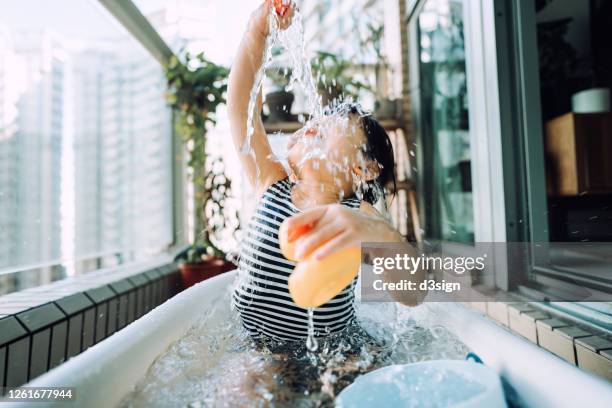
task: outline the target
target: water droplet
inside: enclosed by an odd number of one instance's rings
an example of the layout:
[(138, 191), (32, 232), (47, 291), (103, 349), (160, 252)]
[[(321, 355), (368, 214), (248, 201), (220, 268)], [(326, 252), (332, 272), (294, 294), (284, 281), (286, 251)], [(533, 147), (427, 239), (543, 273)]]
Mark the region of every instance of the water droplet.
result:
[(312, 309), (308, 309), (308, 335), (306, 343), (306, 346), (309, 351), (314, 352), (318, 349), (318, 344), (317, 340), (315, 336), (314, 327), (314, 309), (310, 308)]
[(306, 346), (309, 351), (314, 352), (318, 349), (318, 343), (315, 337), (309, 335), (307, 339)]

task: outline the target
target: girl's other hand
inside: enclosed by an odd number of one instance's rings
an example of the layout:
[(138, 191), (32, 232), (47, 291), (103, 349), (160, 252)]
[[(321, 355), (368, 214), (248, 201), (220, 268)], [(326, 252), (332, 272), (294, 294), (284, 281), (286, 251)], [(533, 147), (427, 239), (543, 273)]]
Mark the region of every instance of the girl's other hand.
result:
[(252, 13), (250, 21), (251, 31), (260, 35), (266, 38), (269, 33), (269, 26), (268, 21), (269, 15), (272, 9), (276, 10), (275, 15), (279, 24), (279, 28), (284, 30), (290, 26), (294, 12), (295, 6), (293, 2), (289, 0), (264, 0), (260, 6)]
[(280, 29), (283, 30), (287, 29), (291, 25), (294, 14), (296, 7), (294, 2), (290, 0), (280, 0), (282, 3), (279, 9), (281, 11), (276, 13)]
[[(289, 242), (295, 241), (295, 259), (303, 259), (310, 256), (319, 260), (346, 248), (359, 248), (363, 242), (387, 242), (404, 243), (395, 247), (399, 254), (405, 254), (411, 257), (419, 257), (418, 251), (408, 243), (404, 242), (400, 234), (387, 222), (378, 215), (373, 214), (374, 208), (366, 213), (367, 207), (360, 210), (351, 209), (338, 204), (332, 204), (309, 209), (288, 219), (287, 224)], [(391, 298), (408, 306), (415, 306), (423, 301), (428, 291), (419, 289), (415, 291), (387, 291)], [(406, 279), (406, 271), (402, 269), (389, 269), (382, 274), (382, 279), (388, 283), (398, 284)], [(427, 278), (427, 270), (422, 268), (413, 273), (411, 279), (415, 282), (421, 282)], [(389, 251), (383, 251), (381, 256), (388, 256)]]
[[(378, 216), (367, 214), (362, 211), (348, 208), (339, 204), (330, 204), (309, 209), (288, 219), (287, 224), (289, 241), (296, 241), (295, 252), (296, 259), (303, 259), (312, 255), (315, 259), (322, 259), (343, 249), (350, 248), (360, 248), (362, 242), (402, 242), (401, 235), (386, 221)], [(295, 232), (308, 225), (308, 231), (301, 234)]]

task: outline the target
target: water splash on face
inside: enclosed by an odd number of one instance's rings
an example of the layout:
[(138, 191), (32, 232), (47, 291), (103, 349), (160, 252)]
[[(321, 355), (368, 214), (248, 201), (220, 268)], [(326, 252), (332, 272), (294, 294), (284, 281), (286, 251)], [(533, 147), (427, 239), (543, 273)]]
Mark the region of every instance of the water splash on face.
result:
[[(325, 169), (334, 177), (332, 181), (320, 181), (334, 188), (343, 186), (344, 181), (349, 180), (353, 171), (347, 157), (337, 161), (329, 157), (321, 136), (333, 131), (348, 134), (355, 131), (355, 121), (349, 121), (349, 114), (359, 117), (367, 115), (349, 98), (343, 101), (339, 100), (332, 101), (330, 106), (324, 107), (317, 86), (317, 81), (313, 75), (311, 61), (307, 54), (304, 32), (303, 16), (293, 3), (293, 16), (291, 25), (285, 29), (281, 29), (273, 5), (268, 16), (269, 34), (266, 42), (262, 65), (256, 75), (248, 106), (247, 136), (241, 150), (243, 154), (255, 155), (251, 145), (251, 139), (254, 132), (253, 120), (257, 110), (257, 99), (263, 85), (267, 70), (271, 69), (273, 58), (272, 50), (276, 48), (284, 49), (289, 66), (284, 68), (284, 75), (291, 74), (285, 91), (292, 91), (298, 86), (305, 96), (305, 105), (306, 115), (300, 115), (301, 119), (309, 118), (304, 127), (318, 128), (318, 137), (309, 136), (306, 142), (304, 134), (296, 135), (291, 143), (299, 142), (304, 145), (303, 153), (297, 162), (290, 165), (287, 157), (275, 157), (284, 167), (288, 174), (293, 174), (313, 162), (314, 171), (319, 170), (321, 163), (325, 163)], [(320, 78), (317, 80), (336, 86), (336, 78)], [(365, 183), (361, 181), (353, 183), (355, 193)], [(259, 166), (257, 170), (259, 176)]]

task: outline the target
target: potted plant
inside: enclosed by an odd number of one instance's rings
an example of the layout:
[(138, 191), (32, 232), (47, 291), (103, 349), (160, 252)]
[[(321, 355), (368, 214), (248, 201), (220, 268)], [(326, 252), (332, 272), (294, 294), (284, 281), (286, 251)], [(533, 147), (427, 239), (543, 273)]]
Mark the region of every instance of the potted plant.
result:
[(164, 67), (168, 86), (167, 101), (174, 111), (176, 119), (176, 129), (182, 140), (188, 155), (187, 167), (191, 170), (190, 176), (194, 186), (194, 229), (195, 242), (187, 249), (177, 256), (186, 286), (215, 275), (228, 268), (224, 253), (211, 240), (211, 233), (215, 232), (214, 224), (218, 219), (210, 220), (207, 215), (212, 214), (210, 210), (210, 202), (223, 204), (229, 192), (229, 180), (221, 184), (214, 181), (215, 177), (219, 178), (213, 162), (208, 164), (206, 152), (206, 136), (208, 127), (216, 123), (216, 110), (219, 105), (225, 103), (225, 94), (227, 86), (228, 69), (215, 64), (204, 57), (203, 52), (194, 56), (185, 52), (183, 63), (174, 55)]
[(211, 161), (204, 185), (204, 210), (206, 217), (206, 224), (195, 244), (186, 249), (175, 258), (180, 265), (181, 275), (186, 288), (201, 281), (233, 269), (237, 266), (227, 260), (227, 254), (213, 242), (220, 241), (223, 234), (232, 235), (239, 229), (239, 218), (236, 210), (230, 211), (226, 201), (231, 197), (231, 181), (226, 175), (224, 169), (224, 162), (220, 156)]
[(291, 70), (288, 68), (274, 68), (267, 71), (267, 76), (274, 86), (273, 91), (266, 94), (265, 100), (269, 110), (268, 122), (276, 122), (291, 121), (293, 118), (291, 111), (295, 98), (294, 94), (286, 90), (291, 77)]
[(216, 276), (225, 271), (229, 270), (229, 263), (223, 258), (224, 254), (220, 253), (216, 255), (210, 253), (210, 244), (202, 241), (198, 241), (177, 255), (175, 260), (179, 265), (183, 287), (187, 288), (209, 278)]
[(363, 89), (369, 89), (364, 83), (354, 78), (351, 71), (355, 70), (353, 64), (349, 61), (336, 54), (323, 51), (318, 51), (316, 57), (311, 61), (312, 69), (316, 79), (318, 89), (322, 96), (323, 104), (326, 106), (330, 104), (337, 103), (342, 99), (347, 97), (357, 99), (359, 92)]

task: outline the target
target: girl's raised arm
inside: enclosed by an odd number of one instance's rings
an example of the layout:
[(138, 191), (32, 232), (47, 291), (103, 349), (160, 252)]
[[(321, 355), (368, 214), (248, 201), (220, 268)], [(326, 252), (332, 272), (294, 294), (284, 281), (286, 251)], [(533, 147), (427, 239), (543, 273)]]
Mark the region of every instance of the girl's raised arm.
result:
[[(254, 130), (246, 150), (242, 148), (247, 140), (247, 124), (249, 100), (257, 72), (263, 63), (266, 40), (269, 33), (268, 20), (272, 0), (265, 0), (252, 15), (246, 32), (239, 47), (229, 78), (227, 105), (233, 141), (235, 148), (251, 184), (260, 195), (269, 185), (285, 177), (286, 173), (283, 166), (274, 156), (265, 131), (261, 117), (262, 102), (260, 93), (253, 117), (253, 126)], [(281, 28), (290, 25), (292, 10), (288, 11), (279, 21)]]

